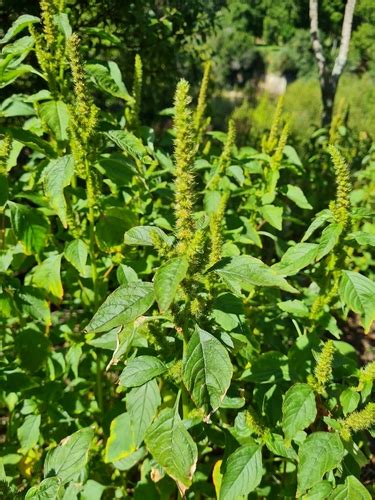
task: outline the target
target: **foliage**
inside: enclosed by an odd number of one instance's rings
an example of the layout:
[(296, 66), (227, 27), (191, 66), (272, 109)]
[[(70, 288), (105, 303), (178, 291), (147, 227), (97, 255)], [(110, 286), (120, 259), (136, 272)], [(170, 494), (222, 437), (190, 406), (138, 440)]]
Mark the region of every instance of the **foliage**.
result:
[[(264, 135), (258, 148), (237, 145), (234, 121), (228, 123), (227, 132), (207, 130), (206, 99), (209, 65), (195, 107), (187, 80), (178, 82), (172, 110), (173, 126), (159, 135), (141, 119), (145, 64), (141, 53), (136, 57), (132, 91), (128, 91), (117, 63), (83, 59), (79, 40), (60, 1), (42, 0), (42, 19), (28, 16), (17, 19), (2, 39), (1, 84), (11, 89), (20, 77), (39, 78), (38, 92), (14, 93), (2, 103), (3, 119), (0, 149), (1, 250), (0, 255), (2, 353), (0, 359), (0, 405), (5, 425), (0, 465), (0, 487), (4, 498), (22, 494), (27, 498), (177, 498), (216, 498), (228, 500), (246, 496), (317, 498), (355, 497), (372, 498), (360, 476), (371, 455), (366, 440), (375, 420), (371, 398), (374, 375), (372, 363), (360, 369), (355, 349), (347, 341), (348, 313), (360, 332), (369, 332), (375, 315), (371, 248), (375, 245), (372, 211), (373, 162), (369, 151), (365, 170), (354, 169), (354, 186), (346, 157), (356, 164), (356, 149), (342, 135), (340, 119), (330, 131), (323, 131), (321, 143), (303, 162), (288, 140), (289, 120), (283, 113), (283, 101), (278, 103), (269, 132)], [(319, 168), (321, 176), (309, 176)]]

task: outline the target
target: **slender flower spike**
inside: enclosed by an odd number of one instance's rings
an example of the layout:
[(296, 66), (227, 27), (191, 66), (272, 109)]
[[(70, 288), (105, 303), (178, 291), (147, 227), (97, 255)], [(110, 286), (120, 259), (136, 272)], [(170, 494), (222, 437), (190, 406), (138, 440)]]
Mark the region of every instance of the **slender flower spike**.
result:
[(191, 100), (189, 93), (189, 85), (187, 81), (183, 79), (177, 85), (175, 97), (175, 120), (174, 122), (176, 135), (174, 144), (175, 148), (175, 204), (176, 226), (176, 233), (178, 241), (177, 249), (179, 253), (184, 253), (194, 237), (195, 231), (195, 224), (193, 215), (194, 197), (194, 183), (193, 166), (195, 154), (192, 113), (189, 107)]
[(361, 369), (359, 374), (359, 378), (357, 390), (360, 391), (362, 390), (367, 382), (372, 382), (375, 378), (375, 361), (372, 361), (362, 368)]
[(346, 419), (342, 421), (342, 425), (341, 434), (344, 439), (349, 439), (352, 432), (356, 432), (368, 429), (375, 424), (375, 403), (368, 403), (363, 410), (351, 413)]
[(73, 34), (68, 41), (68, 56), (74, 85), (74, 89), (76, 100), (76, 115), (82, 119), (90, 116), (91, 100), (87, 90), (85, 73), (79, 52), (80, 41), (77, 34)]
[(222, 175), (230, 164), (232, 151), (236, 138), (236, 131), (235, 124), (234, 120), (229, 120), (228, 125), (228, 130), (223, 150), (220, 156), (217, 168), (214, 174), (206, 186), (211, 190), (216, 190)]
[(316, 366), (314, 372), (314, 376), (310, 382), (314, 390), (319, 394), (325, 396), (326, 394), (325, 388), (328, 382), (332, 376), (332, 365), (335, 348), (332, 340), (328, 340), (324, 345), (318, 357)]
[(197, 107), (194, 116), (194, 124), (196, 132), (197, 138), (197, 146), (201, 142), (203, 130), (205, 125), (204, 116), (206, 109), (207, 92), (211, 67), (211, 62), (207, 61), (204, 67), (204, 72), (200, 88)]
[(49, 48), (53, 46), (57, 39), (57, 32), (56, 27), (54, 23), (53, 17), (56, 11), (55, 5), (52, 0), (41, 0), (40, 3), (41, 11), (41, 15), (43, 23), (43, 30), (47, 44)]
[(284, 97), (280, 96), (273, 119), (270, 131), (268, 137), (264, 136), (262, 140), (262, 148), (263, 152), (268, 154), (275, 150), (278, 143), (278, 132), (282, 114), (284, 102)]
[(328, 145), (328, 150), (331, 156), (333, 163), (335, 172), (337, 188), (336, 195), (336, 199), (333, 211), (336, 221), (346, 227), (347, 227), (350, 221), (350, 198), (349, 198), (351, 189), (350, 172), (348, 166), (340, 153), (336, 147), (332, 145)]
[(134, 100), (132, 106), (130, 122), (131, 128), (135, 129), (139, 127), (140, 123), (139, 119), (141, 104), (141, 99), (143, 76), (143, 70), (141, 58), (138, 53), (135, 57), (134, 75), (132, 96)]

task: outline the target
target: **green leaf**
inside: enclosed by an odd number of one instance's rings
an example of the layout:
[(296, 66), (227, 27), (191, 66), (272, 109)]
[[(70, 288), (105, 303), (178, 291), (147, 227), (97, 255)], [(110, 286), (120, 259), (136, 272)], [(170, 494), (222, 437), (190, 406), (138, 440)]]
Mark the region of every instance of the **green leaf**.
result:
[(72, 28), (69, 22), (68, 14), (61, 12), (55, 15), (54, 16), (54, 21), (62, 34), (63, 34), (66, 40), (72, 35)]
[(79, 239), (72, 241), (68, 243), (64, 251), (64, 255), (67, 260), (77, 269), (80, 274), (84, 275), (85, 271), (88, 254), (88, 248), (85, 242)]
[(10, 209), (10, 216), (12, 227), (16, 237), (22, 244), (24, 251), (27, 255), (38, 254), (41, 250), (45, 248), (49, 231), (49, 227), (48, 223), (41, 213), (36, 209), (35, 209), (9, 201), (8, 205)]
[(330, 497), (329, 496), (332, 490), (332, 484), (328, 481), (327, 480), (323, 480), (307, 492), (307, 494), (303, 495), (302, 500), (325, 500)]
[(176, 257), (166, 262), (156, 271), (154, 279), (155, 297), (161, 312), (168, 310), (174, 299), (179, 285), (186, 276), (188, 269), (188, 262), (186, 257)]
[(136, 450), (136, 446), (129, 413), (122, 413), (112, 420), (110, 427), (110, 435), (106, 444), (104, 462), (109, 463), (118, 461), (131, 455)]
[(133, 321), (146, 312), (150, 308), (154, 301), (154, 289), (152, 283), (137, 282), (121, 286), (111, 293), (100, 307), (86, 328), (86, 332), (99, 333)]
[(139, 387), (135, 387), (127, 394), (126, 399), (127, 410), (131, 419), (131, 424), (134, 436), (136, 447), (138, 448), (143, 441), (146, 431), (150, 426), (156, 415), (158, 407), (161, 403), (160, 392), (158, 385), (155, 379), (152, 379)]
[(167, 244), (170, 245), (173, 243), (173, 238), (165, 234), (159, 227), (153, 226), (138, 226), (132, 228), (125, 233), (124, 242), (129, 245), (154, 246), (156, 238)]
[(113, 130), (106, 133), (110, 140), (112, 141), (125, 152), (131, 156), (135, 159), (142, 160), (147, 154), (147, 150), (140, 139), (130, 132), (123, 130)]
[(360, 401), (360, 395), (355, 389), (351, 388), (346, 388), (340, 395), (340, 403), (343, 409), (344, 416), (351, 412), (355, 411)]
[(261, 447), (256, 444), (243, 445), (230, 455), (227, 461), (226, 468), (222, 480), (219, 500), (238, 500), (239, 497), (246, 496), (250, 493), (255, 490), (260, 483), (262, 478), (262, 460)]
[(314, 392), (309, 385), (302, 383), (295, 384), (286, 392), (282, 407), (283, 417), (282, 426), (286, 440), (292, 440), (298, 432), (304, 429), (314, 422), (317, 412), (315, 397)]
[(261, 208), (261, 212), (264, 218), (267, 222), (281, 232), (282, 228), (282, 224), (283, 208), (281, 207), (276, 206), (272, 205), (265, 205)]
[(100, 89), (115, 97), (120, 98), (128, 102), (132, 102), (132, 98), (128, 92), (122, 79), (120, 70), (115, 62), (109, 61), (109, 68), (101, 64), (89, 64), (85, 66), (85, 68), (89, 75)]
[(88, 453), (94, 434), (92, 428), (86, 428), (80, 430), (65, 438), (61, 442), (55, 449), (49, 451), (47, 454), (44, 465), (44, 475), (46, 476), (54, 474), (59, 477), (62, 482), (66, 483), (76, 478), (85, 466), (88, 458)]
[(56, 152), (50, 144), (50, 143), (41, 138), (33, 132), (19, 128), (4, 127), (0, 127), (0, 132), (6, 134), (10, 134), (13, 139), (21, 143), (31, 149), (46, 155), (47, 158), (56, 158), (57, 155)]
[(284, 276), (291, 276), (297, 274), (301, 270), (311, 264), (315, 260), (318, 250), (318, 245), (313, 243), (298, 243), (291, 247), (285, 252), (280, 261), (272, 266), (272, 269)]
[(196, 405), (203, 408), (207, 415), (209, 411), (209, 405), (214, 412), (220, 406), (229, 387), (233, 373), (232, 366), (229, 355), (226, 349), (219, 340), (209, 333), (197, 327), (188, 344), (183, 366), (183, 381), (191, 396)]
[(62, 488), (61, 480), (57, 477), (51, 477), (43, 480), (40, 484), (29, 489), (25, 496), (25, 500), (42, 500), (59, 499)]
[(308, 228), (306, 232), (301, 241), (303, 242), (307, 240), (314, 232), (326, 222), (330, 220), (333, 220), (333, 216), (329, 209), (319, 212)]
[(282, 353), (275, 351), (269, 351), (256, 357), (252, 363), (250, 368), (244, 371), (241, 379), (261, 384), (265, 384), (274, 383), (281, 380), (290, 380), (288, 358)]
[(198, 456), (197, 447), (184, 425), (178, 414), (176, 405), (175, 409), (166, 408), (160, 412), (157, 418), (148, 430), (145, 439), (146, 445), (153, 457), (165, 470), (167, 474), (175, 480), (182, 495), (190, 487), (195, 470)]
[(293, 185), (288, 184), (287, 186), (287, 190), (285, 194), (285, 196), (295, 203), (297, 206), (303, 209), (311, 209), (313, 208), (306, 198), (303, 192), (300, 187)]
[(369, 332), (373, 321), (375, 320), (375, 283), (361, 274), (353, 271), (343, 271), (343, 275), (340, 283), (339, 292), (341, 300), (348, 308), (361, 315), (362, 319), (362, 323), (366, 333)]
[(32, 283), (38, 287), (44, 289), (56, 299), (61, 300), (63, 296), (64, 291), (63, 290), (60, 273), (61, 261), (61, 255), (54, 255), (49, 257), (40, 264), (35, 267), (34, 273), (32, 279)]
[(354, 232), (349, 234), (347, 238), (350, 240), (354, 239), (359, 245), (364, 246), (364, 245), (375, 246), (375, 234), (370, 233), (362, 231), (357, 231), (359, 232)]
[(9, 188), (7, 176), (1, 173), (0, 174), (0, 207), (4, 206), (8, 200), (9, 196)]
[(304, 302), (299, 300), (290, 300), (286, 301), (280, 302), (276, 305), (283, 311), (293, 315), (297, 317), (308, 317), (309, 315), (309, 310), (308, 308)]
[(293, 287), (281, 276), (271, 268), (258, 259), (247, 255), (242, 255), (223, 259), (211, 269), (218, 274), (234, 293), (240, 293), (241, 289), (249, 291), (252, 289), (252, 286), (261, 286), (276, 287), (291, 293), (298, 293), (298, 291)]
[(22, 15), (15, 20), (4, 36), (0, 41), (1, 44), (7, 43), (11, 39), (13, 38), (20, 32), (30, 25), (36, 23), (40, 21), (38, 17), (30, 15)]
[(142, 355), (130, 360), (122, 372), (119, 379), (120, 384), (126, 387), (136, 387), (142, 385), (165, 372), (167, 368), (163, 362), (156, 357), (146, 355)]
[(40, 433), (39, 428), (40, 430), (41, 416), (39, 415), (27, 415), (23, 423), (17, 430), (17, 436), (20, 442), (22, 451), (25, 453), (36, 445), (38, 441)]
[(274, 455), (279, 456), (290, 459), (290, 460), (297, 461), (297, 455), (294, 449), (291, 445), (288, 446), (285, 442), (283, 436), (273, 433), (267, 433), (265, 437), (265, 443), (267, 447)]
[(44, 169), (43, 174), (44, 191), (51, 207), (55, 210), (65, 228), (67, 228), (67, 205), (64, 194), (64, 188), (68, 186), (74, 173), (74, 161), (72, 155), (67, 155), (55, 160), (51, 161), (48, 166)]
[(297, 476), (299, 494), (303, 493), (310, 488), (319, 483), (325, 474), (339, 465), (343, 459), (344, 453), (344, 447), (338, 434), (327, 432), (316, 432), (309, 435), (299, 448), (299, 462)]
[(345, 483), (336, 487), (333, 491), (329, 497), (329, 500), (371, 500), (372, 496), (362, 483), (354, 476), (351, 475), (346, 478)]
[(62, 101), (58, 101), (52, 100), (40, 104), (39, 110), (40, 118), (48, 127), (53, 133), (57, 141), (66, 141), (68, 138), (68, 133), (67, 133), (69, 122), (69, 114), (67, 105)]
[(343, 226), (337, 223), (332, 223), (323, 230), (319, 243), (316, 258), (317, 262), (318, 261), (328, 254), (337, 244), (339, 240), (341, 234), (343, 230)]

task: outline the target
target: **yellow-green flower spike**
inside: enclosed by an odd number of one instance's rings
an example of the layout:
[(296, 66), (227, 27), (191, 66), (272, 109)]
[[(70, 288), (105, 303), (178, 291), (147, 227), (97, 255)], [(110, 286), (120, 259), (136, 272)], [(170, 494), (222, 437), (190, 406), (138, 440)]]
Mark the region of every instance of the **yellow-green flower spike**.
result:
[(204, 127), (204, 117), (206, 109), (207, 91), (208, 87), (211, 68), (211, 62), (207, 61), (204, 67), (204, 71), (199, 93), (197, 106), (196, 111), (194, 117), (194, 124), (196, 132), (197, 138), (197, 145), (199, 145), (201, 141)]
[(220, 260), (222, 251), (222, 228), (224, 217), (226, 204), (230, 195), (226, 192), (221, 198), (217, 212), (212, 215), (210, 222), (210, 235), (211, 247), (209, 260), (209, 264), (213, 265)]
[(245, 417), (246, 425), (252, 432), (260, 437), (264, 436), (268, 429), (264, 426), (259, 417), (252, 408), (249, 408), (245, 413)]
[(176, 227), (176, 234), (178, 242), (177, 249), (178, 253), (185, 253), (195, 234), (195, 224), (193, 215), (194, 199), (194, 183), (193, 166), (195, 154), (192, 114), (190, 107), (189, 85), (186, 80), (181, 80), (177, 86), (175, 97), (175, 116), (174, 120), (175, 132), (174, 150), (175, 156), (175, 205)]
[(12, 140), (11, 136), (7, 134), (0, 143), (0, 174), (5, 174), (7, 171), (7, 164), (11, 151), (12, 144)]
[(372, 361), (365, 366), (361, 368), (359, 375), (359, 378), (357, 390), (360, 391), (364, 388), (364, 386), (367, 382), (371, 382), (375, 380), (375, 361)]
[(139, 118), (141, 106), (142, 83), (143, 81), (143, 69), (141, 57), (137, 54), (135, 57), (134, 76), (132, 94), (134, 100), (132, 106), (130, 120), (130, 127), (135, 129), (139, 128), (140, 124)]
[(276, 147), (278, 143), (278, 132), (282, 114), (284, 102), (284, 96), (280, 96), (277, 105), (275, 113), (273, 119), (268, 137), (264, 136), (262, 140), (262, 149), (264, 153), (270, 154)]
[(356, 432), (368, 429), (375, 425), (375, 403), (368, 403), (363, 410), (357, 411), (352, 413), (341, 422), (342, 424), (341, 434), (344, 439), (349, 439), (352, 432)]
[(350, 194), (352, 186), (350, 179), (350, 172), (347, 163), (335, 146), (329, 144), (328, 149), (331, 156), (334, 167), (337, 187), (335, 204), (333, 209), (333, 213), (336, 221), (346, 227), (350, 221)]
[(48, 49), (56, 43), (57, 37), (57, 32), (56, 27), (54, 23), (53, 17), (56, 12), (55, 5), (52, 0), (40, 0), (41, 15), (43, 26), (43, 30)]
[(232, 151), (235, 144), (236, 137), (236, 133), (235, 122), (231, 119), (228, 123), (228, 130), (224, 147), (219, 159), (218, 166), (213, 176), (208, 183), (207, 186), (211, 190), (217, 189), (221, 176), (225, 172), (226, 168), (230, 165)]
[(324, 345), (318, 357), (316, 366), (314, 372), (314, 377), (310, 378), (309, 382), (317, 393), (325, 396), (326, 394), (325, 388), (332, 376), (332, 365), (335, 348), (332, 340), (328, 340)]
[(274, 155), (272, 156), (271, 167), (271, 168), (276, 169), (278, 168), (282, 159), (285, 146), (286, 146), (289, 132), (289, 123), (286, 123), (283, 128), (279, 139), (277, 145)]
[(69, 62), (71, 70), (74, 87), (74, 91), (76, 100), (75, 109), (75, 114), (82, 119), (90, 116), (91, 100), (86, 87), (86, 78), (79, 51), (80, 40), (77, 34), (73, 34), (69, 39), (67, 45)]

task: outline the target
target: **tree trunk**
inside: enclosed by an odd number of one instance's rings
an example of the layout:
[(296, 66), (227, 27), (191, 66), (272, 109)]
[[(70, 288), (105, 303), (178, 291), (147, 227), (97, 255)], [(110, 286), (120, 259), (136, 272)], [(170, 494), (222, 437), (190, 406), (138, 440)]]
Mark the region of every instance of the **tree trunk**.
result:
[(322, 127), (329, 127), (332, 118), (334, 102), (339, 79), (342, 73), (347, 60), (352, 29), (352, 24), (356, 0), (347, 0), (342, 28), (341, 39), (339, 53), (334, 63), (332, 71), (330, 71), (328, 67), (319, 35), (318, 14), (318, 0), (309, 0), (310, 31), (313, 50), (318, 68), (323, 108), (322, 119)]

